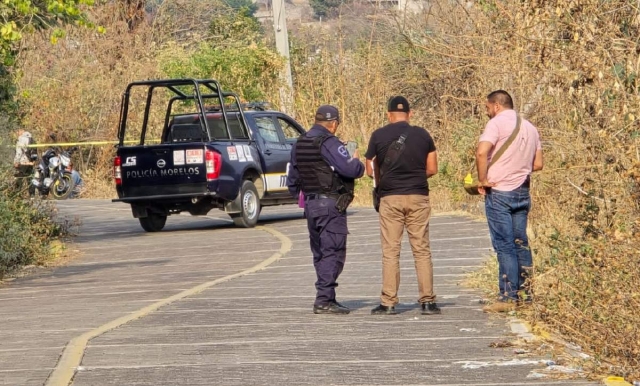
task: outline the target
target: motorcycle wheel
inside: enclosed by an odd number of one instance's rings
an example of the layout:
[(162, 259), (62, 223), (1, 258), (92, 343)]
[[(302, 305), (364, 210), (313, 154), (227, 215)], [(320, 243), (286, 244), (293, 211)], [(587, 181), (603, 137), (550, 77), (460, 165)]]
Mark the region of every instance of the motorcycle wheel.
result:
[(51, 193), (56, 200), (63, 200), (69, 198), (73, 192), (74, 186), (75, 185), (72, 176), (70, 172), (65, 172), (59, 176), (52, 184), (50, 190)]

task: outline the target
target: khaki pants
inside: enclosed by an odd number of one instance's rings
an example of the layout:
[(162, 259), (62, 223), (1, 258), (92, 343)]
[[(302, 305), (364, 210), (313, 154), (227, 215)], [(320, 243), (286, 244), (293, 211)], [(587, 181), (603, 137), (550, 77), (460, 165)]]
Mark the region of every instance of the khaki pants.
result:
[(429, 234), (430, 204), (428, 196), (420, 195), (394, 195), (382, 197), (379, 211), (380, 217), (381, 241), (383, 254), (382, 269), (383, 283), (381, 297), (381, 304), (385, 306), (395, 306), (398, 302), (397, 294), (400, 282), (400, 256), (402, 236), (406, 227), (415, 262), (419, 291), (419, 302), (422, 303), (435, 301), (435, 295), (433, 291), (433, 268), (430, 249)]

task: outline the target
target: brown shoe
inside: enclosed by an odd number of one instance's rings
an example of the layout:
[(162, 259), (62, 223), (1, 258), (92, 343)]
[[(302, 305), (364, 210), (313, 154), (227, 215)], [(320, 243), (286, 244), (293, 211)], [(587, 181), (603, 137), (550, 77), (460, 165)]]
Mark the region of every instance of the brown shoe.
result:
[(501, 302), (499, 301), (492, 304), (483, 307), (483, 312), (488, 313), (501, 313), (513, 311), (515, 310), (515, 304), (511, 302)]

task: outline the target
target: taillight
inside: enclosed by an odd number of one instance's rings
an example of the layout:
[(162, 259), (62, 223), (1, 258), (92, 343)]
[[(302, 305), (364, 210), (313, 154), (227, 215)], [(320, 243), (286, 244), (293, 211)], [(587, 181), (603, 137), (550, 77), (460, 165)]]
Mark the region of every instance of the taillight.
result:
[(114, 159), (113, 164), (113, 172), (116, 185), (121, 185), (122, 183), (121, 159), (121, 157), (120, 156), (116, 156)]
[(219, 178), (221, 169), (222, 162), (222, 158), (221, 154), (207, 149), (205, 154), (205, 158), (206, 174), (207, 181), (215, 180), (215, 179)]

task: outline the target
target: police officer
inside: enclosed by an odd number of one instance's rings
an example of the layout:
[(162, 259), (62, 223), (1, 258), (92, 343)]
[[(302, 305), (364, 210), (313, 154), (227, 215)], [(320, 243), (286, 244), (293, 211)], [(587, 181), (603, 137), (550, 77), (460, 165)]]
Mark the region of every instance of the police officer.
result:
[(353, 198), (354, 179), (362, 177), (365, 169), (363, 163), (349, 154), (342, 142), (334, 135), (340, 123), (340, 116), (337, 108), (329, 104), (318, 107), (315, 118), (315, 123), (307, 133), (302, 135), (292, 149), (290, 166), (287, 181), (290, 193), (297, 197), (300, 191), (304, 193), (305, 211), (310, 239), (310, 246), (313, 256), (317, 279), (315, 284), (317, 292), (313, 310), (315, 314), (348, 314), (350, 310), (336, 301), (335, 291), (338, 276), (342, 272), (346, 257), (347, 222), (346, 209)]

